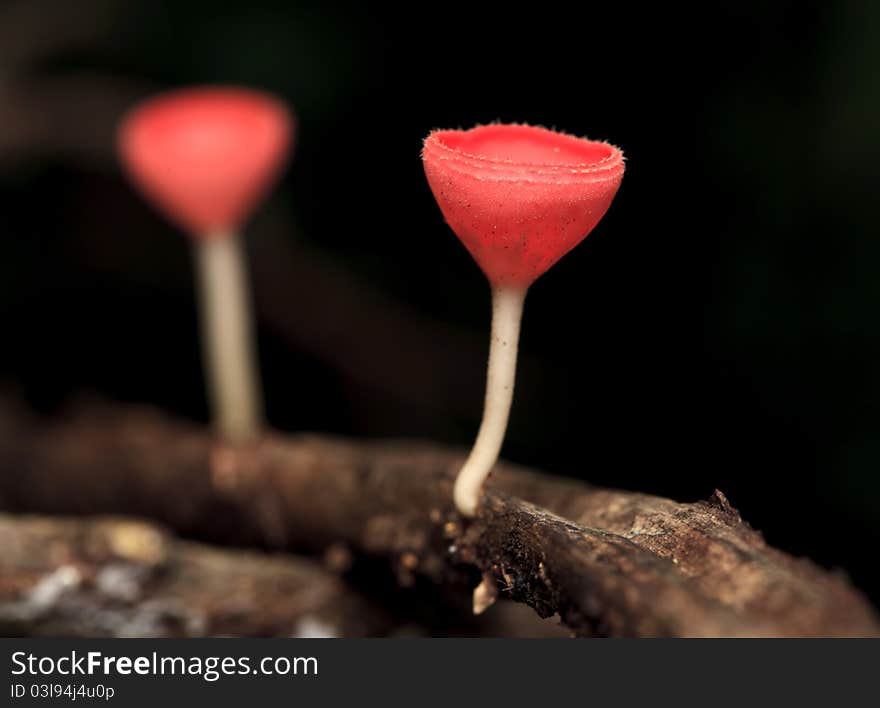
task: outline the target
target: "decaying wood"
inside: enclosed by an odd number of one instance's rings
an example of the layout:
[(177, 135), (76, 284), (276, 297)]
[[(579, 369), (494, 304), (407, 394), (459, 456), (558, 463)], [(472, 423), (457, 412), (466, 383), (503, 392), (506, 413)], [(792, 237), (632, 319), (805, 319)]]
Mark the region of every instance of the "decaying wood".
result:
[(0, 636), (173, 637), (229, 636), (244, 637), (428, 636), (439, 631), (449, 635), (525, 637), (565, 636), (557, 624), (540, 620), (526, 607), (512, 603), (497, 604), (489, 616), (479, 618), (446, 611), (443, 627), (432, 626), (425, 618), (394, 611), (362, 595), (345, 580), (343, 571), (350, 560), (336, 548), (315, 561), (288, 554), (227, 549), (179, 540), (157, 524), (121, 517), (66, 517), (0, 514)]
[(227, 550), (178, 540), (153, 524), (112, 517), (84, 520), (0, 514), (0, 636), (195, 637), (209, 635), (238, 636), (370, 636), (387, 633), (391, 625), (389, 616), (346, 586), (344, 582), (319, 564), (289, 556)]
[(842, 576), (770, 548), (717, 491), (709, 501), (686, 504), (643, 494), (596, 488), (507, 465), (497, 466), (477, 519), (466, 522), (450, 507), (452, 481), (464, 455), (429, 444), (352, 441), (312, 435), (283, 436), (272, 432), (248, 447), (233, 449), (213, 439), (199, 426), (174, 420), (148, 409), (116, 406), (88, 407), (62, 422), (29, 421), (7, 409), (0, 414), (0, 503), (6, 510), (60, 513), (132, 513), (156, 519), (185, 534), (209, 540), (313, 551), (342, 546), (355, 556), (390, 562), (401, 585), (427, 580), (436, 585), (476, 587), (486, 573), (497, 584), (500, 595), (531, 605), (542, 617), (555, 613), (578, 635), (639, 636), (859, 636), (880, 634), (878, 617), (862, 595)]

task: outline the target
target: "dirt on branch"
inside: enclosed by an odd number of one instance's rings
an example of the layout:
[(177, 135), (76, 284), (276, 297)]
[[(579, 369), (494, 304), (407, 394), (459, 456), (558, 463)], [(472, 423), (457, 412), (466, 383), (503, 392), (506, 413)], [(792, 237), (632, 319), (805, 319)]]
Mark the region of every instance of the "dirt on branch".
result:
[(880, 635), (877, 613), (843, 576), (770, 548), (717, 491), (709, 501), (685, 504), (649, 495), (597, 488), (506, 465), (497, 466), (477, 519), (463, 520), (451, 506), (452, 481), (464, 455), (432, 444), (354, 441), (321, 436), (270, 433), (254, 444), (236, 449), (220, 443), (199, 426), (175, 420), (151, 409), (103, 405), (87, 405), (63, 420), (37, 421), (8, 404), (0, 408), (0, 506), (7, 511), (75, 514), (120, 513), (150, 517), (188, 536), (211, 541), (317, 552), (333, 547), (393, 568), (399, 586), (427, 582), (455, 594), (470, 593), (479, 581), (476, 603), (485, 607), (497, 595), (526, 603), (544, 617), (557, 613), (567, 627), (580, 636), (857, 636)]

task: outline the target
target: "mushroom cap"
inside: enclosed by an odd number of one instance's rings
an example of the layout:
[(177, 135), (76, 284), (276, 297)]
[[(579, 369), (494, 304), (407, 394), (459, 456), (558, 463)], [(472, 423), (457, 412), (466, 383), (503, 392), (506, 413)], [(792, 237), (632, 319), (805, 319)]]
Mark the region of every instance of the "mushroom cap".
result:
[(293, 115), (281, 101), (266, 93), (237, 87), (196, 87), (172, 91), (147, 99), (128, 112), (121, 121), (118, 133), (118, 151), (122, 162), (132, 179), (151, 203), (173, 221), (194, 235), (201, 237), (238, 228), (258, 204), (282, 167), (292, 141)]
[(621, 183), (624, 170), (623, 152), (618, 148), (605, 142), (590, 141), (544, 128), (518, 124), (492, 124), (465, 130), (439, 130), (431, 132), (424, 142), (422, 157), (428, 183), (448, 224), (467, 248), (492, 284), (527, 287), (588, 235), (606, 212)]

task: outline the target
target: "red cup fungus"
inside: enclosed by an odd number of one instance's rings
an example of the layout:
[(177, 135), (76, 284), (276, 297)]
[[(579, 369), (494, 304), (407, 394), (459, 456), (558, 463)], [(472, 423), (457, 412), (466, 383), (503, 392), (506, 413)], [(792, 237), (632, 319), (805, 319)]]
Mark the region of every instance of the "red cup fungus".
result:
[(473, 448), (456, 481), (454, 493), (457, 509), (467, 517), (475, 514), (484, 481), (496, 463), (503, 442), (512, 401), (520, 323), (526, 291), (533, 282), (588, 235), (607, 211), (620, 185), (624, 170), (623, 152), (616, 146), (527, 125), (492, 124), (467, 130), (436, 130), (425, 139), (422, 156), (427, 181), (447, 222), (485, 273), (492, 288), (493, 311), (485, 404), (482, 422)]
[(264, 92), (234, 87), (194, 87), (164, 93), (144, 101), (125, 115), (118, 130), (118, 153), (132, 181), (152, 205), (193, 237), (199, 282), (203, 345), (210, 398), (217, 428), (224, 437), (238, 442), (258, 432), (262, 418), (262, 405), (256, 365), (251, 306), (240, 229), (272, 185), (282, 167), (290, 147), (293, 130), (293, 116), (281, 101)]

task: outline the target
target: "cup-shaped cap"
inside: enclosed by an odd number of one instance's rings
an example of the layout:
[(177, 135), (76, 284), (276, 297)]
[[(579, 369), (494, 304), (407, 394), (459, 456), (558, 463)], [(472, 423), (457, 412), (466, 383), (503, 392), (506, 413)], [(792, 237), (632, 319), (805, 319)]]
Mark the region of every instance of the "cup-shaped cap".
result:
[(285, 105), (269, 94), (236, 87), (199, 87), (173, 91), (148, 99), (130, 111), (122, 120), (118, 135), (119, 154), (132, 179), (150, 201), (170, 219), (194, 235), (201, 236), (237, 228), (247, 219), (279, 172), (291, 143), (293, 119)]
[(428, 182), (446, 220), (493, 284), (526, 287), (587, 236), (606, 212), (621, 183), (624, 167), (623, 152), (610, 144), (582, 139), (543, 128), (524, 125), (493, 124), (466, 130), (440, 130), (430, 133), (424, 143), (422, 157)]

